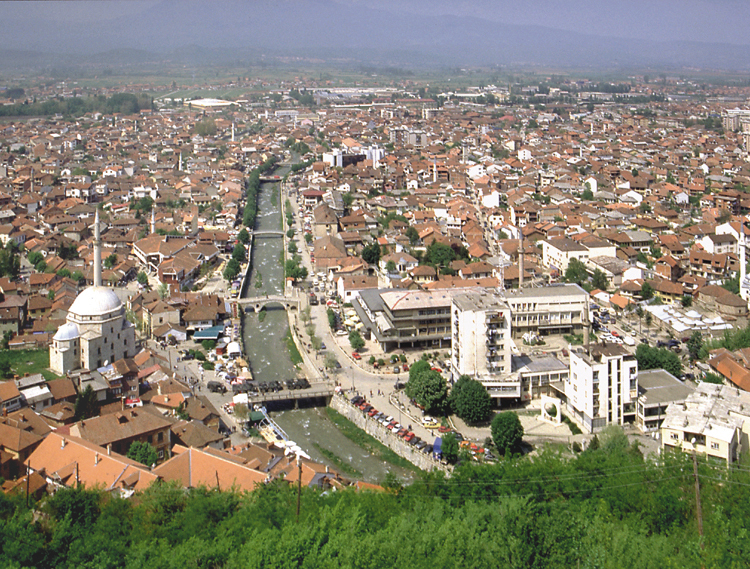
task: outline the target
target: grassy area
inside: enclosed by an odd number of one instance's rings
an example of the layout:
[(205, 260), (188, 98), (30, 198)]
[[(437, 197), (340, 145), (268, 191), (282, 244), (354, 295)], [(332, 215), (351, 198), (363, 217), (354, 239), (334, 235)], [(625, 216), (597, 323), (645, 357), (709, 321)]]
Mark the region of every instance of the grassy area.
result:
[(316, 443), (312, 443), (315, 448), (329, 461), (344, 474), (360, 478), (362, 477), (362, 473), (347, 463), (333, 452), (323, 447)]
[(292, 336), (291, 330), (289, 330), (285, 338), (291, 362), (296, 366), (303, 364), (303, 359), (294, 340)]
[(401, 467), (416, 472), (420, 472), (420, 469), (410, 462), (403, 458), (358, 427), (353, 423), (332, 408), (328, 407), (325, 409), (327, 417), (335, 424), (344, 436), (365, 450), (387, 462), (395, 466)]
[(573, 435), (582, 434), (581, 430), (576, 423), (572, 421), (569, 417), (563, 414), (562, 417), (562, 421), (568, 426), (570, 430)]
[(61, 377), (46, 369), (50, 366), (49, 359), (49, 350), (39, 349), (37, 350), (9, 350), (4, 352), (3, 357), (9, 361), (11, 369), (11, 373), (23, 376), (28, 373), (30, 375), (38, 373), (42, 374), (47, 381)]

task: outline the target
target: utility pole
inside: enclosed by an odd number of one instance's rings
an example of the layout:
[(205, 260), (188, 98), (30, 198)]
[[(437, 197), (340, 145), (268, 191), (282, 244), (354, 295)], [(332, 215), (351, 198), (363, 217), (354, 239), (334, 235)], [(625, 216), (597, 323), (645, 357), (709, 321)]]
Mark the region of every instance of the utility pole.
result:
[(29, 504), (29, 500), (30, 480), (30, 459), (27, 463), (26, 485), (26, 507), (28, 508)]
[(296, 518), (296, 522), (299, 522), (300, 509), (301, 499), (302, 475), (302, 460), (300, 455), (298, 454), (296, 459), (298, 468), (298, 490), (297, 495)]
[[(693, 448), (693, 462), (695, 483), (696, 503), (696, 515), (697, 519), (699, 536), (701, 539), (701, 548), (704, 548), (703, 539), (703, 528), (702, 513), (700, 493), (700, 488), (698, 472), (697, 458), (695, 448)], [(693, 447), (695, 446), (695, 437), (692, 440)]]

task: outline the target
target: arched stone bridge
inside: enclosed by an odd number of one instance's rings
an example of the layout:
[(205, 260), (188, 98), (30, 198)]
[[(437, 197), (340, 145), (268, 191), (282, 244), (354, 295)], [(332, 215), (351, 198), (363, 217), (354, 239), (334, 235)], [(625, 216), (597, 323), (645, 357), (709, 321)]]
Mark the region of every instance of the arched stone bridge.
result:
[(285, 232), (280, 230), (263, 230), (259, 231), (248, 231), (249, 236), (274, 236), (283, 237), (285, 234)]
[(298, 309), (300, 305), (300, 300), (296, 298), (293, 298), (280, 295), (268, 295), (270, 296), (254, 297), (237, 299), (236, 301), (238, 305), (252, 308), (256, 312), (258, 312), (268, 304), (280, 304), (287, 310), (291, 308)]

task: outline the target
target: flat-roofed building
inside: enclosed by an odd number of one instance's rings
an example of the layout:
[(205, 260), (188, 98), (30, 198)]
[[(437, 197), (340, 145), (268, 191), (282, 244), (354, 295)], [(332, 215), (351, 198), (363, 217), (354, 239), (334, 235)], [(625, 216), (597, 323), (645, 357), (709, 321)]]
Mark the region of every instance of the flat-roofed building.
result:
[(553, 356), (535, 357), (524, 354), (522, 355), (512, 355), (512, 373), (518, 376), (521, 386), (522, 400), (540, 399), (542, 395), (548, 395), (557, 396), (552, 390), (552, 386), (556, 385), (558, 390), (569, 377), (569, 363)]
[(638, 374), (638, 396), (636, 408), (636, 425), (643, 433), (658, 432), (666, 416), (667, 409), (671, 404), (683, 402), (694, 390), (693, 386), (688, 385), (663, 369), (654, 369), (652, 370), (641, 370)]
[(509, 306), (500, 294), (480, 289), (460, 293), (453, 296), (451, 311), (451, 327), (452, 345), (451, 370), (454, 380), (463, 375), (468, 375), (482, 383), (493, 398), (521, 398), (521, 383), (519, 377), (511, 375), (511, 320)]
[(573, 349), (570, 354), (570, 371), (568, 379), (564, 382), (561, 397), (578, 422), (589, 432), (596, 432), (611, 424), (621, 425), (635, 421), (635, 402), (638, 392), (637, 384), (638, 364), (633, 354), (620, 345), (603, 343), (591, 345), (588, 350), (582, 347)]
[(512, 318), (512, 338), (520, 338), (529, 331), (542, 336), (553, 334), (579, 334), (583, 332), (586, 310), (589, 299), (588, 293), (579, 286), (574, 284), (567, 284), (507, 291), (505, 298), (511, 310)]
[(432, 347), (441, 349), (451, 345), (451, 325), (450, 318), (451, 302), (455, 291), (446, 290), (430, 291), (418, 291), (383, 289), (377, 290), (360, 290), (359, 297), (353, 299), (352, 305), (373, 340), (377, 341), (384, 351), (403, 348)]
[(681, 403), (674, 403), (667, 408), (666, 416), (661, 427), (662, 449), (667, 450), (680, 449), (685, 452), (696, 453), (720, 459), (730, 463), (737, 460), (742, 452), (748, 450), (748, 436), (750, 432), (750, 394), (733, 387), (702, 382), (697, 386), (696, 390)]

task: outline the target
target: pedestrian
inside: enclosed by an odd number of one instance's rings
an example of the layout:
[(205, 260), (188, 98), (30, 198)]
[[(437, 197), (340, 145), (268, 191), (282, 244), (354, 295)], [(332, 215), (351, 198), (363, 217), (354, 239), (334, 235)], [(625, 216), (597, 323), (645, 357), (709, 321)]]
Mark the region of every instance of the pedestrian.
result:
[(373, 393), (371, 389), (370, 391), (370, 397), (374, 396), (373, 395)]

